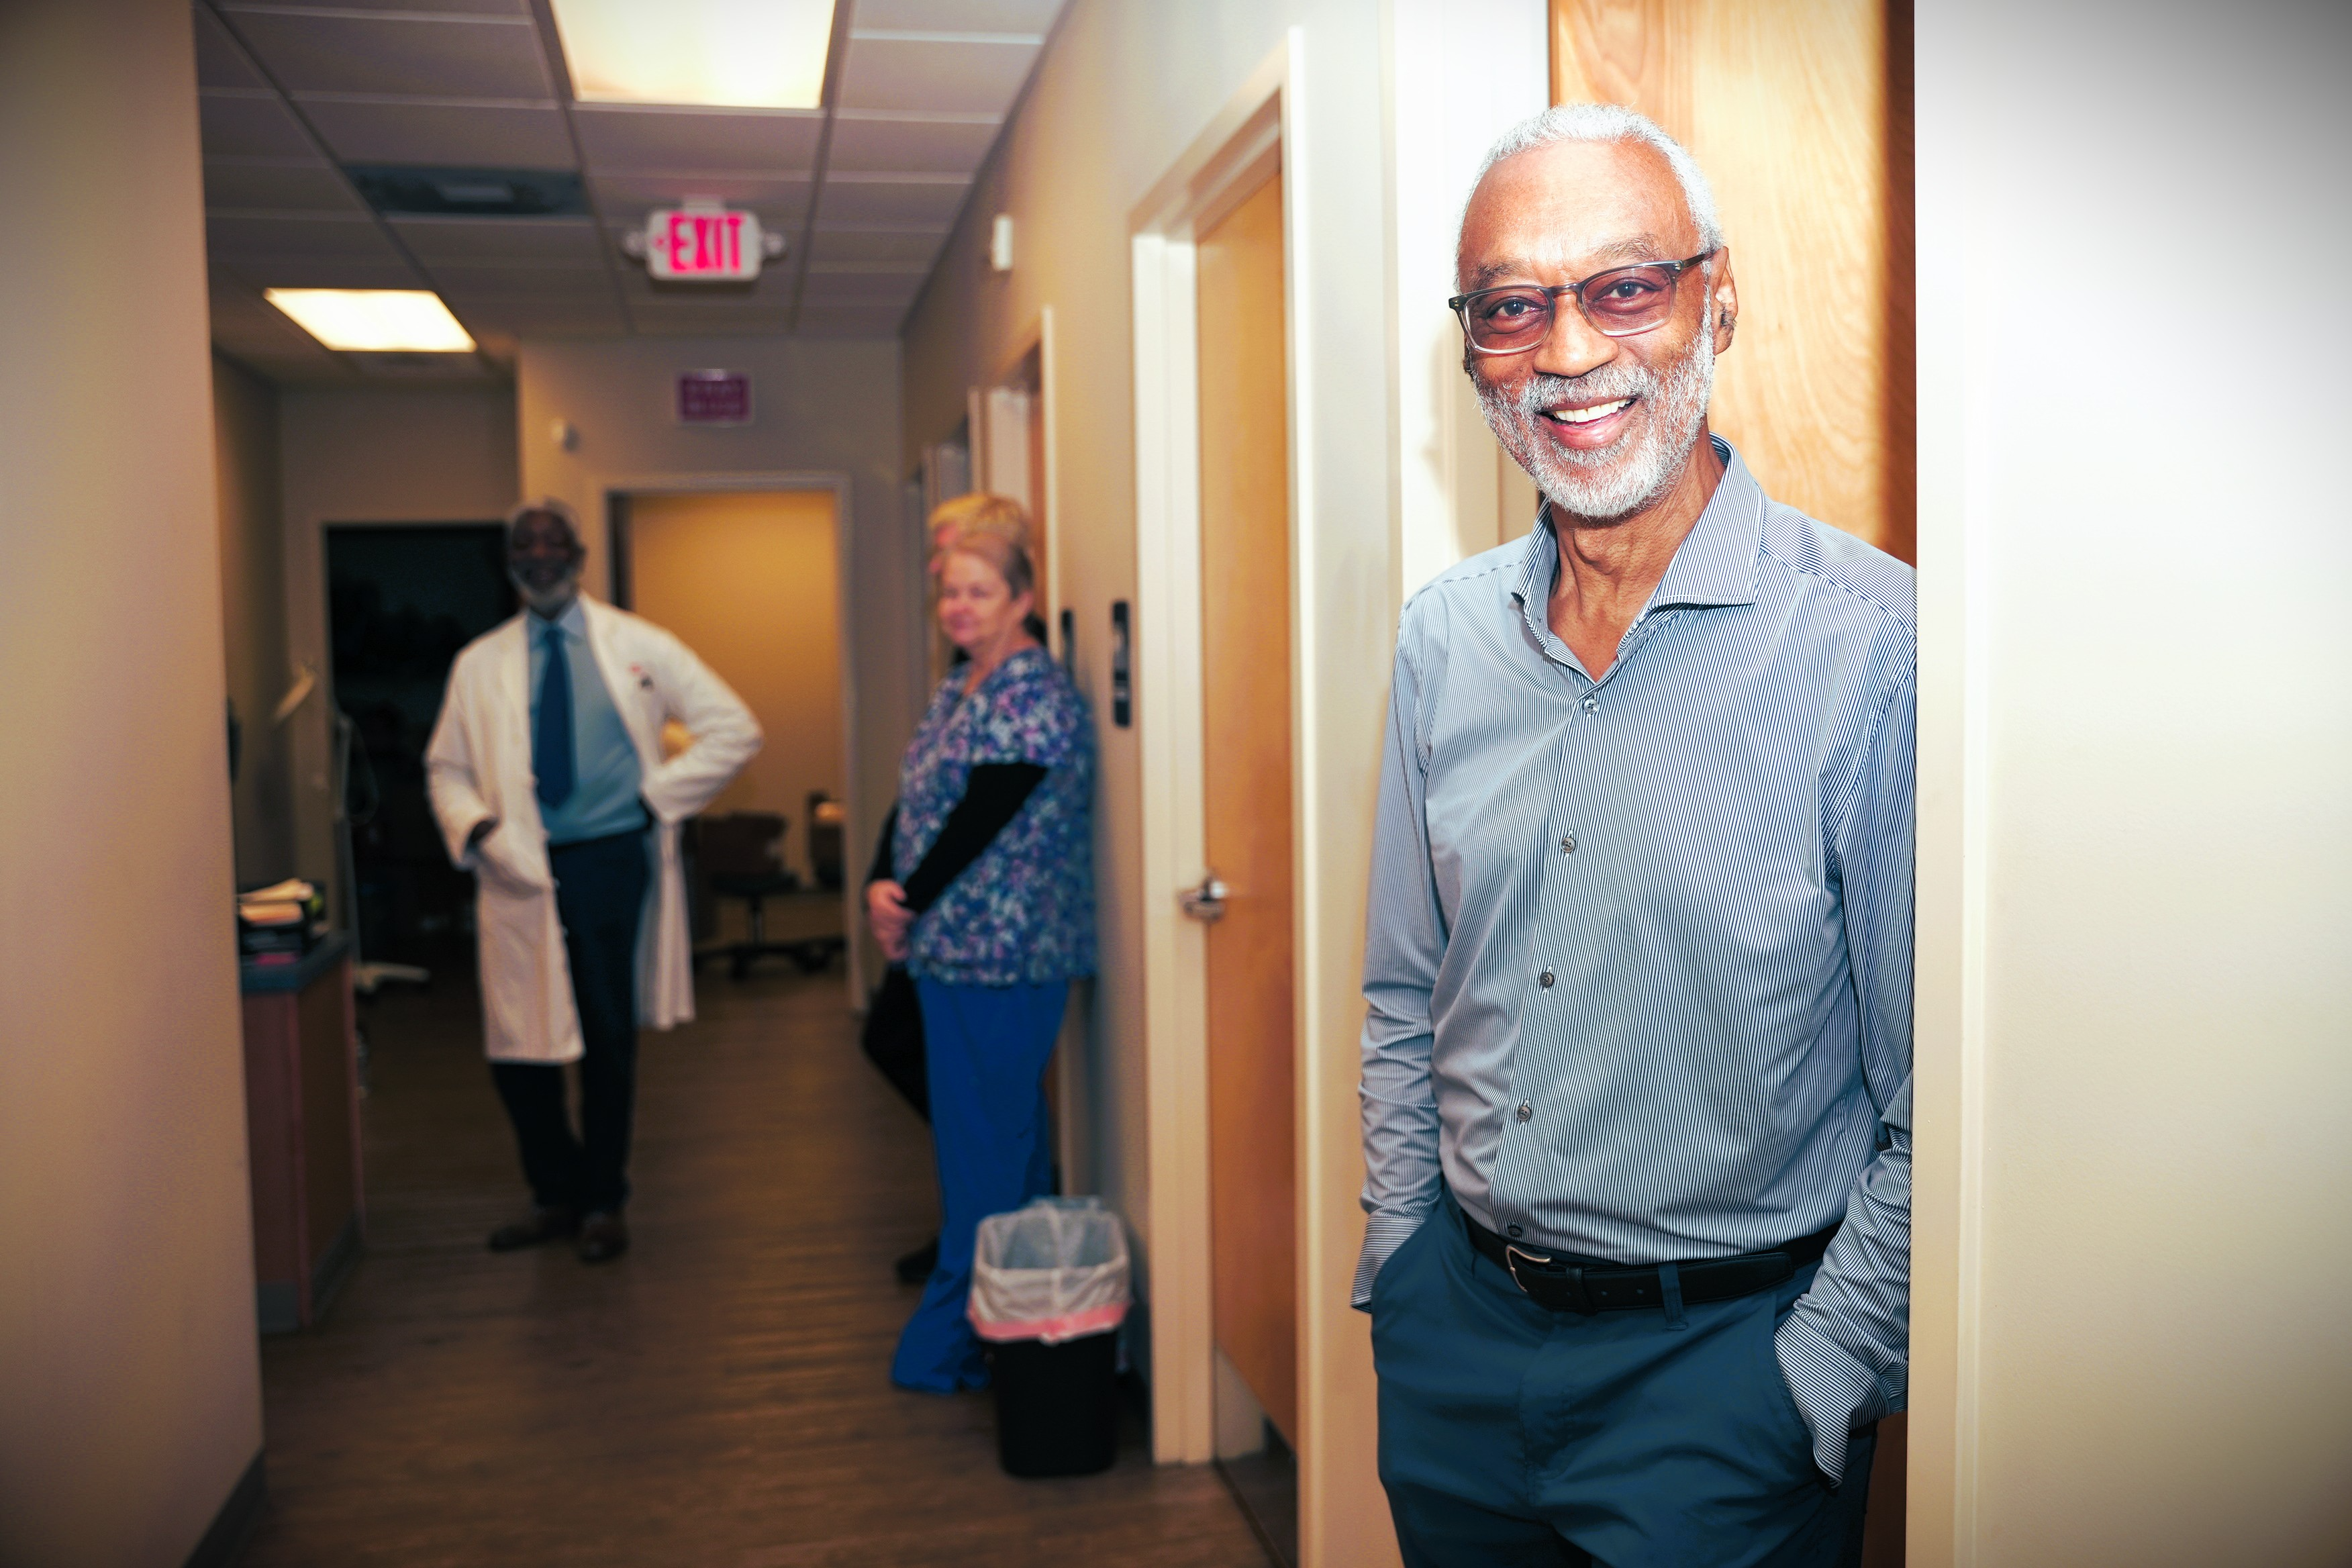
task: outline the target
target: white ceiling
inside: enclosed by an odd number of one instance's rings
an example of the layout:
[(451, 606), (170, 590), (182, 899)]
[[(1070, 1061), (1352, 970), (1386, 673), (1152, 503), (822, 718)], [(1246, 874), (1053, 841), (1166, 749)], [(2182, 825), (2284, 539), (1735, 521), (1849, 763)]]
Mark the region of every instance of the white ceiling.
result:
[[(194, 0), (215, 342), (223, 352), (282, 384), (352, 382), (367, 371), (324, 350), (260, 299), (265, 287), (429, 288), (441, 294), (495, 362), (509, 363), (519, 338), (763, 334), (874, 337), (897, 331), (1065, 0), (841, 0), (824, 110), (738, 110), (573, 103), (545, 0), (396, 0), (397, 10), (289, 0)], [(593, 214), (573, 218), (377, 217), (339, 167), (364, 163), (563, 171), (582, 174)], [(617, 244), (651, 209), (691, 197), (724, 199), (787, 236), (789, 253), (750, 287), (656, 286)]]

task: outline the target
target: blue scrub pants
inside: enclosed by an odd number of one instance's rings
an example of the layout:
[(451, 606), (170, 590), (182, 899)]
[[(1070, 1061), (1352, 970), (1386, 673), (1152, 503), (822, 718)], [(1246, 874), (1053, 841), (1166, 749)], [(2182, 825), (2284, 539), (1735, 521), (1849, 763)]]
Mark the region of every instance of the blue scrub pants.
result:
[(1772, 1336), (1815, 1272), (1810, 1265), (1777, 1289), (1684, 1308), (1679, 1327), (1663, 1309), (1558, 1314), (1529, 1300), (1497, 1266), (1473, 1250), (1450, 1193), (1377, 1275), (1371, 1302), (1380, 1424), (1379, 1464), (1407, 1568), (1834, 1568), (1858, 1563), (1875, 1426), (1850, 1445), (1842, 1482), (1833, 1489), (1812, 1462), (1810, 1430), (1786, 1389)]
[(919, 976), (917, 986), (923, 1021), (931, 1121), (942, 1207), (939, 1258), (915, 1312), (903, 1331), (890, 1368), (892, 1381), (902, 1387), (940, 1394), (981, 1388), (989, 1381), (982, 1346), (965, 1316), (978, 1223), (989, 1215), (1013, 1210), (1051, 1189), (1052, 1127), (1041, 1080), (1064, 1016), (1068, 983), (997, 987), (943, 984)]

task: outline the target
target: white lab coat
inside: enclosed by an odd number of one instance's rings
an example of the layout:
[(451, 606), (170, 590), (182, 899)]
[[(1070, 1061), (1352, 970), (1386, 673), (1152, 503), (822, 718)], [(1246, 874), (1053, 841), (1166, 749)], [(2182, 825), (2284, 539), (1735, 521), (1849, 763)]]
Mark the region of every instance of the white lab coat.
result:
[[(445, 701), (426, 752), (430, 801), (453, 861), (477, 873), (477, 923), (487, 1055), (493, 1060), (556, 1063), (579, 1059), (583, 1047), (531, 763), (527, 611), (467, 644), (453, 663)], [(646, 906), (639, 926), (636, 989), (640, 1022), (662, 1029), (694, 1016), (690, 940), (677, 824), (701, 809), (726, 786), (761, 744), (761, 730), (742, 700), (673, 635), (632, 614), (583, 596), (588, 646), (642, 763), (641, 792), (657, 824)], [(690, 748), (665, 762), (660, 736), (671, 719), (692, 733)], [(495, 816), (500, 825), (472, 850), (467, 842), (476, 824)]]

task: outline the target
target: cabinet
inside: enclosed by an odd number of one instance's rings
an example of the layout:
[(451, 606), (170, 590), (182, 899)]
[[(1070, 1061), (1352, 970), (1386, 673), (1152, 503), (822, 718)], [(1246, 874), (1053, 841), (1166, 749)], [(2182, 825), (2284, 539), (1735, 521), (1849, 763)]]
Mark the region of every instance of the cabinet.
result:
[(261, 1332), (282, 1332), (314, 1325), (357, 1256), (362, 1240), (364, 1208), (354, 1022), (348, 935), (330, 936), (295, 964), (240, 966), (257, 1314)]

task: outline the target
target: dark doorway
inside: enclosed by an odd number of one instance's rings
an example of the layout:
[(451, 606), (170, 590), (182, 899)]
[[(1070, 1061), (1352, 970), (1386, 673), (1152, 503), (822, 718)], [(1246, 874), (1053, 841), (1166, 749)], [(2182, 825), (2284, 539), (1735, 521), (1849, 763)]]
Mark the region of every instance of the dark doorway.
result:
[(432, 965), (463, 958), (471, 922), (471, 879), (450, 865), (432, 817), (425, 792), (424, 752), (443, 699), (450, 665), (460, 647), (515, 613), (518, 599), (505, 571), (502, 525), (488, 523), (331, 525), (326, 531), (333, 693), (338, 706), (356, 726), (347, 788), (361, 947), (370, 960)]

